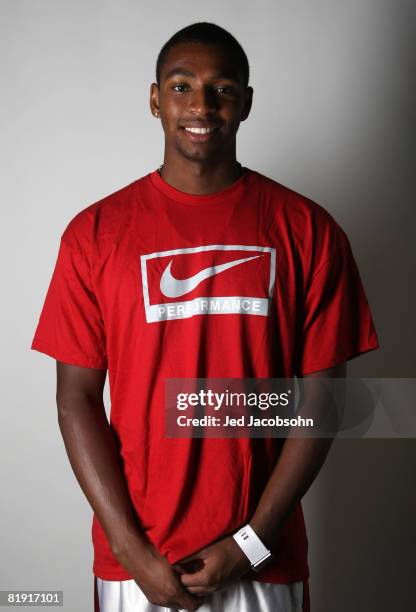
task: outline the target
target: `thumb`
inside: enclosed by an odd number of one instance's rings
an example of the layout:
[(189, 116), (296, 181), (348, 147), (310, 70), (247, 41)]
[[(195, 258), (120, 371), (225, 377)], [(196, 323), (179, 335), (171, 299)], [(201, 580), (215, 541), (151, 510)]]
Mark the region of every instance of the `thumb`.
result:
[(182, 608), (193, 612), (203, 604), (204, 600), (200, 597), (196, 597), (192, 595), (184, 589), (183, 594), (178, 598), (178, 602)]

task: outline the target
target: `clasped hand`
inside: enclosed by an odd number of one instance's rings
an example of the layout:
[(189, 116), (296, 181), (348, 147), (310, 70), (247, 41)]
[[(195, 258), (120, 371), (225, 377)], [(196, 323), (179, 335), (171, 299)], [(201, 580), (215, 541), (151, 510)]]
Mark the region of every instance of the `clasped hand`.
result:
[(154, 545), (149, 543), (144, 546), (141, 540), (134, 538), (124, 542), (124, 547), (114, 552), (119, 562), (125, 567), (149, 601), (156, 605), (167, 607), (175, 607), (193, 612), (203, 605), (205, 596), (221, 588), (233, 580), (237, 579), (250, 569), (250, 563), (233, 538), (228, 536), (171, 565), (165, 556), (160, 553)]
[(197, 596), (204, 596), (216, 591), (245, 574), (251, 567), (249, 560), (232, 537), (233, 536), (229, 536), (200, 550), (196, 553), (179, 561), (172, 566), (174, 570), (178, 572), (182, 583), (189, 592)]

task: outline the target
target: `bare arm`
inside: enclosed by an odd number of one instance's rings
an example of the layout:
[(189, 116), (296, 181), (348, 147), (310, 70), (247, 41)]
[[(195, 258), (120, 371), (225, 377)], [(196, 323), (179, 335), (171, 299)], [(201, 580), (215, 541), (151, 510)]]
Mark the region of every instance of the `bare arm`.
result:
[(116, 552), (122, 549), (122, 543), (129, 537), (135, 537), (139, 543), (145, 546), (147, 542), (135, 519), (125, 482), (123, 478), (114, 436), (106, 417), (102, 394), (106, 377), (106, 370), (102, 370), (76, 367), (57, 362), (57, 396), (58, 420), (70, 463), (80, 485), (90, 504), (93, 508), (106, 534), (112, 549)]
[(137, 520), (131, 501), (123, 473), (115, 436), (108, 422), (103, 401), (103, 390), (106, 378), (106, 370), (83, 368), (62, 363), (57, 360), (57, 391), (56, 396), (59, 424), (70, 463), (78, 481), (105, 532), (113, 553), (117, 559), (127, 570), (152, 603), (165, 606), (175, 606), (195, 611), (203, 602), (186, 591), (175, 572), (167, 561), (146, 538)]
[[(266, 545), (270, 546), (276, 540), (276, 536), (282, 524), (296, 504), (308, 490), (318, 474), (327, 456), (333, 441), (332, 437), (325, 438), (289, 437), (284, 442), (279, 458), (260, 499), (250, 524)], [(305, 379), (320, 378), (345, 378), (347, 367), (345, 362), (340, 365), (329, 369), (320, 371), (304, 377)], [(316, 398), (305, 396), (305, 402), (315, 402)]]

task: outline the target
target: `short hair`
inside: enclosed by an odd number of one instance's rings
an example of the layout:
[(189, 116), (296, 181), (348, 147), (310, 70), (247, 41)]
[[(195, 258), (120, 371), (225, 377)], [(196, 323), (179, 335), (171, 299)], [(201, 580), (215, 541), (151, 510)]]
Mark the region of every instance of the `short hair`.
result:
[(164, 45), (159, 53), (156, 64), (156, 82), (159, 87), (162, 67), (170, 50), (177, 45), (184, 43), (200, 43), (208, 45), (221, 45), (226, 47), (235, 58), (239, 68), (243, 74), (244, 84), (246, 88), (249, 81), (249, 66), (248, 59), (241, 45), (233, 35), (223, 28), (213, 23), (205, 22), (197, 22), (186, 27), (176, 32)]

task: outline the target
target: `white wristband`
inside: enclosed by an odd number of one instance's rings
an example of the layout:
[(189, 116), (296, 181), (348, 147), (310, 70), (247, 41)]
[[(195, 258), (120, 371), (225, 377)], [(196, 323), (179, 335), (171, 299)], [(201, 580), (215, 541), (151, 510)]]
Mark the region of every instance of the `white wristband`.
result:
[(267, 559), (272, 556), (271, 553), (263, 543), (249, 524), (247, 524), (232, 535), (236, 542), (251, 562), (253, 569)]

